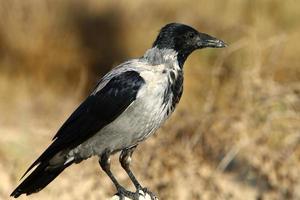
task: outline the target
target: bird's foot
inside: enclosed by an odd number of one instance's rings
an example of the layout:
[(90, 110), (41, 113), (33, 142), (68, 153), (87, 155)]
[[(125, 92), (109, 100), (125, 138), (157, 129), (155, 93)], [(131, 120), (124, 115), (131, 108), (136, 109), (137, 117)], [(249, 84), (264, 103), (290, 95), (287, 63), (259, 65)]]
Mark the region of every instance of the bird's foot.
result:
[(126, 190), (124, 187), (120, 186), (117, 188), (117, 192), (118, 191), (116, 195), (118, 195), (120, 199), (121, 200), (125, 200), (125, 196), (126, 197), (133, 200), (138, 200), (139, 198), (139, 194), (137, 194), (133, 192)]
[(142, 188), (138, 189), (136, 193), (138, 193), (139, 197), (141, 195), (145, 197), (148, 195), (150, 196), (151, 200), (158, 200), (158, 199), (154, 193), (149, 190), (149, 189), (145, 187), (144, 188), (140, 187)]

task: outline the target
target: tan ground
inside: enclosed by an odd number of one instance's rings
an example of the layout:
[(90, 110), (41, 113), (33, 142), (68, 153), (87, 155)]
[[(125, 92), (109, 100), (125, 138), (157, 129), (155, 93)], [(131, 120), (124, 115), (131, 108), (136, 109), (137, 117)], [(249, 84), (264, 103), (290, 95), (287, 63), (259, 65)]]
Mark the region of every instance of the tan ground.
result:
[[(34, 160), (49, 144), (54, 134), (68, 116), (91, 89), (99, 77), (112, 66), (127, 59), (140, 56), (150, 45), (160, 27), (169, 22), (177, 21), (192, 25), (201, 31), (209, 33), (223, 39), (231, 45), (227, 49), (217, 50), (205, 50), (194, 53), (185, 64), (185, 89), (182, 100), (176, 112), (163, 128), (152, 138), (138, 147), (133, 160), (133, 168), (142, 183), (156, 193), (163, 200), (171, 199), (228, 200), (300, 200), (300, 69), (299, 64), (300, 2), (293, 0), (237, 0), (145, 1), (115, 1), (81, 0), (77, 1), (65, 0), (42, 1), (36, 0), (19, 1), (15, 0), (0, 0), (0, 199), (8, 199), (22, 174)], [(115, 191), (110, 181), (99, 168), (96, 157), (69, 168), (43, 191), (30, 197), (30, 199), (96, 199), (105, 199), (112, 196)], [(113, 161), (113, 169), (123, 184), (133, 189), (115, 157)]]

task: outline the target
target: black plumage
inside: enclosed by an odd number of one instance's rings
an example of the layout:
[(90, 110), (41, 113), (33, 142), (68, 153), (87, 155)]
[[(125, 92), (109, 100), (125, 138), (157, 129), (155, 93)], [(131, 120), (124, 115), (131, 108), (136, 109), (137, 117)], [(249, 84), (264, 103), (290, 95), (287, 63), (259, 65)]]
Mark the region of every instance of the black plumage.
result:
[(168, 108), (167, 112), (168, 115), (174, 110), (176, 106), (179, 102), (183, 92), (183, 81), (184, 77), (183, 76), (183, 72), (180, 70), (178, 70), (177, 75), (176, 77), (175, 74), (172, 70), (169, 74), (168, 80), (168, 84), (166, 89), (164, 93), (164, 97), (163, 102), (164, 106), (166, 106), (168, 105), (170, 100), (171, 100), (171, 104), (170, 108)]
[[(186, 59), (194, 50), (208, 47), (221, 48), (226, 46), (224, 42), (206, 34), (199, 32), (187, 25), (172, 22), (161, 29), (152, 47), (141, 58), (130, 60), (119, 65), (102, 78), (94, 90), (66, 121), (54, 136), (52, 143), (29, 168), (24, 175), (25, 176), (32, 168), (36, 167), (10, 195), (16, 198), (22, 194), (30, 194), (41, 190), (59, 175), (66, 167), (95, 155), (99, 157), (99, 163), (101, 167), (113, 182), (121, 198), (125, 196), (135, 199), (139, 196), (139, 191), (142, 190), (154, 197), (150, 191), (142, 187), (133, 174), (129, 166), (132, 154), (138, 144), (148, 138), (161, 126), (174, 110), (182, 95), (183, 89), (183, 66)], [(130, 192), (121, 186), (110, 170), (109, 155), (121, 151), (120, 160), (121, 164), (136, 188), (136, 193)]]
[[(29, 168), (24, 175), (30, 171), (34, 166), (38, 165), (36, 169), (12, 192), (11, 196), (17, 197), (23, 193), (30, 194), (40, 190), (46, 186), (67, 167), (74, 162), (80, 162), (80, 160), (71, 162), (66, 165), (60, 165), (64, 163), (59, 163), (53, 166), (49, 163), (54, 156), (60, 154), (59, 156), (65, 156), (64, 154), (69, 150), (75, 147), (85, 141), (92, 136), (104, 126), (111, 122), (125, 110), (131, 102), (135, 100), (139, 88), (145, 83), (142, 77), (136, 71), (128, 71), (113, 78), (105, 85), (103, 89), (90, 96), (78, 107), (62, 126), (54, 137), (53, 142)], [(63, 162), (66, 160), (62, 159)]]
[(221, 48), (227, 46), (224, 42), (213, 37), (205, 33), (199, 32), (193, 28), (179, 23), (170, 23), (163, 27), (160, 32), (152, 46), (157, 47), (161, 49), (171, 49), (175, 50), (178, 54), (177, 58), (179, 66), (182, 68), (186, 59), (194, 50), (208, 47), (215, 48)]

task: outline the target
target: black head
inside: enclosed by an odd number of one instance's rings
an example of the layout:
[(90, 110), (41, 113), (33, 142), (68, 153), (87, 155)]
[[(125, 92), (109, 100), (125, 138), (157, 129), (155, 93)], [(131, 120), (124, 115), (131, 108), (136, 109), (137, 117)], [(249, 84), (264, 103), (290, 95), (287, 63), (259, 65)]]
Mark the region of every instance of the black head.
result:
[(214, 48), (222, 48), (227, 46), (223, 41), (215, 38), (207, 34), (198, 32), (198, 31), (191, 27), (183, 24), (175, 23), (171, 23), (164, 26), (160, 31), (153, 45), (154, 48), (155, 46), (160, 49), (171, 49), (175, 50), (178, 54), (178, 60), (180, 65), (182, 66), (187, 57), (195, 50), (209, 47)]

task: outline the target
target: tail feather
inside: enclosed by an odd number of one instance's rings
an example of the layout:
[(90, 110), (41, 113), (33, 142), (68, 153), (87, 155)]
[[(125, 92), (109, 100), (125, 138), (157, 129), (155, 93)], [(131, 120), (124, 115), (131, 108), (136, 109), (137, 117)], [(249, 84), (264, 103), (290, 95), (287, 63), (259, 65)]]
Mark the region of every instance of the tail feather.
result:
[(15, 198), (19, 197), (22, 193), (28, 195), (37, 192), (41, 190), (45, 187), (59, 175), (64, 169), (72, 164), (72, 162), (68, 163), (65, 165), (54, 167), (49, 167), (49, 166), (48, 162), (43, 162), (38, 165), (30, 175), (14, 190), (10, 196), (14, 197)]

